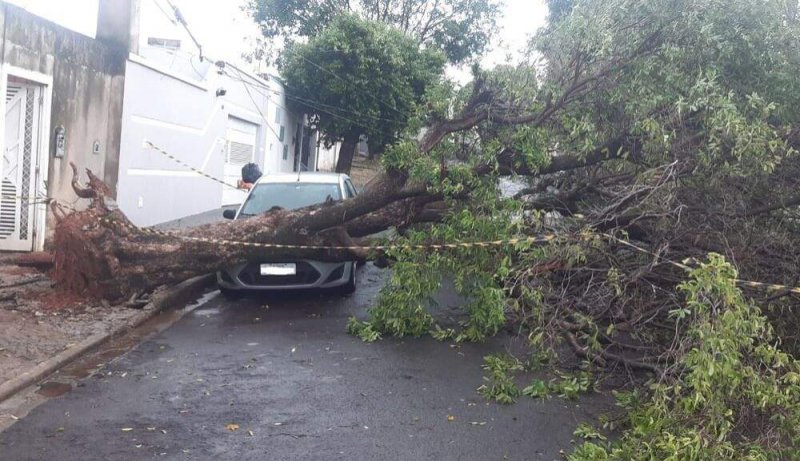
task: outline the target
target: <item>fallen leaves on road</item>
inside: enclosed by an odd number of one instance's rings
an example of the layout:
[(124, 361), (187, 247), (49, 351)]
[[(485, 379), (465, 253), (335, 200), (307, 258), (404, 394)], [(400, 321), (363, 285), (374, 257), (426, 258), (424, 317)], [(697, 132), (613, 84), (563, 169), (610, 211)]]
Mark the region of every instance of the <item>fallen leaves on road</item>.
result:
[(254, 432), (252, 430), (248, 430), (248, 435), (252, 437), (253, 435), (254, 437)]
[(122, 428), (121, 431), (124, 432), (130, 432), (134, 430), (134, 429), (130, 427), (125, 427), (127, 428)]
[(240, 428), (240, 424), (230, 423), (225, 426), (227, 430), (231, 431), (232, 432), (237, 430)]
[(448, 421), (450, 422), (455, 421), (456, 417), (452, 415), (448, 415), (447, 418)]

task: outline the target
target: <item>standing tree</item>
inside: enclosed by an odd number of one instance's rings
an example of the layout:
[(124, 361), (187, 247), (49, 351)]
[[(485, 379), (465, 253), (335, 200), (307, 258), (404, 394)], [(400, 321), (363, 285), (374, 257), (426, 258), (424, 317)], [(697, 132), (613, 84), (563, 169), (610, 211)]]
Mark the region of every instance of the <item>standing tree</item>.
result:
[(312, 38), (318, 35), (340, 15), (355, 15), (363, 19), (387, 24), (415, 40), (418, 45), (441, 50), (451, 63), (461, 63), (481, 54), (488, 46), (499, 10), (500, 1), (492, 0), (250, 0), (248, 7), (250, 14), (260, 24), (262, 32), (268, 38), (281, 37), (290, 42), (296, 38)]
[(317, 127), (322, 133), (326, 143), (342, 142), (336, 168), (337, 172), (349, 173), (353, 157), (361, 135), (368, 137), (371, 146), (379, 149), (395, 142), (408, 123), (428, 88), (437, 81), (443, 71), (444, 59), (439, 52), (419, 49), (415, 42), (394, 29), (378, 23), (361, 20), (351, 15), (338, 16), (325, 30), (305, 44), (295, 44), (288, 47), (281, 69), (281, 74), (286, 83), (289, 98), (293, 106), (306, 113), (315, 115)]

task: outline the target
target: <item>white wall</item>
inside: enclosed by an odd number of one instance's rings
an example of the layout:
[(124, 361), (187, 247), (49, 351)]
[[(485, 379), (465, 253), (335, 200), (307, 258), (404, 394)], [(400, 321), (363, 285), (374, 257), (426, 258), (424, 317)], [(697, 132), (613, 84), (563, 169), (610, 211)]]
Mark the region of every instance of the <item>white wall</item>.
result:
[(317, 167), (319, 171), (328, 171), (332, 172), (335, 171), (338, 154), (341, 143), (337, 143), (327, 149), (323, 143), (319, 143), (318, 148), (318, 156)]
[[(122, 210), (136, 225), (147, 226), (221, 208), (223, 185), (191, 171), (159, 153), (144, 146), (144, 141), (150, 141), (184, 162), (213, 177), (222, 178), (225, 159), (225, 141), (229, 115), (258, 125), (256, 158), (264, 173), (293, 171), (294, 161), (294, 137), (297, 117), (284, 113), (283, 117), (285, 129), (284, 143), (288, 145), (289, 155), (283, 160), (283, 144), (278, 141), (279, 126), (275, 122), (275, 110), (279, 105), (285, 107), (282, 85), (275, 80), (264, 81), (231, 67), (226, 68), (227, 75), (219, 75), (215, 66), (202, 65), (194, 58), (178, 53), (161, 60), (155, 52), (149, 60), (132, 54), (127, 64), (118, 190), (118, 202)], [(189, 65), (193, 72), (187, 73), (186, 59), (195, 59)], [(216, 91), (221, 88), (227, 93), (218, 97)]]

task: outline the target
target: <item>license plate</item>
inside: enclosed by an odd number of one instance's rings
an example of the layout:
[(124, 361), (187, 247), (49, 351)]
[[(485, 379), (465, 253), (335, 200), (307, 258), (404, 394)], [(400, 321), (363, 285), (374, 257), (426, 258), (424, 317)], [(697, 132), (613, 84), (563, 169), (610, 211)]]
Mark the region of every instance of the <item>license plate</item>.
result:
[(281, 263), (277, 264), (273, 263), (274, 264), (260, 264), (260, 275), (275, 275), (279, 276), (296, 275), (296, 263)]

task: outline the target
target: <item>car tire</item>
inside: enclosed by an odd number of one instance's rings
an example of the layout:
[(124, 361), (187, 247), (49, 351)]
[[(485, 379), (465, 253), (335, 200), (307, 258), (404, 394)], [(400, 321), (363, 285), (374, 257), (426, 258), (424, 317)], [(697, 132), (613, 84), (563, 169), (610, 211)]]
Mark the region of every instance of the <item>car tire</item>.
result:
[(233, 290), (219, 286), (219, 290), (221, 294), (226, 300), (230, 301), (234, 301), (242, 298), (243, 294), (240, 290)]
[(354, 293), (356, 290), (356, 265), (354, 262), (351, 266), (351, 273), (347, 283), (337, 288), (337, 292), (343, 295), (348, 295)]

